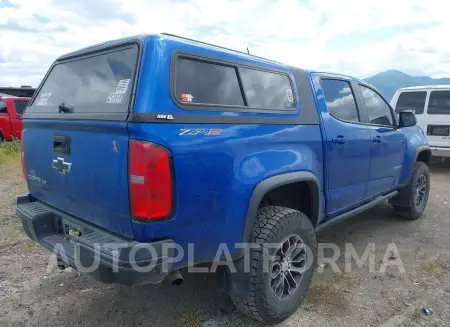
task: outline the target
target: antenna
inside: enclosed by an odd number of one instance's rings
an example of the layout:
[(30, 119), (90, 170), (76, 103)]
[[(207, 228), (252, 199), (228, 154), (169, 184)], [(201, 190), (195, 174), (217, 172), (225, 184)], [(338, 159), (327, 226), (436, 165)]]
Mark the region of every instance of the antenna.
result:
[[(198, 43), (216, 47), (222, 49), (228, 50), (245, 54), (245, 52), (239, 51), (221, 46), (220, 46), (213, 44), (192, 39), (176, 35), (168, 33), (161, 33), (161, 35), (165, 35), (167, 36), (174, 37), (190, 41)], [(252, 55), (253, 57), (262, 59), (268, 61), (276, 63), (280, 63), (279, 62), (269, 59), (265, 58), (260, 56)], [(247, 48), (247, 54), (250, 54), (248, 47)]]

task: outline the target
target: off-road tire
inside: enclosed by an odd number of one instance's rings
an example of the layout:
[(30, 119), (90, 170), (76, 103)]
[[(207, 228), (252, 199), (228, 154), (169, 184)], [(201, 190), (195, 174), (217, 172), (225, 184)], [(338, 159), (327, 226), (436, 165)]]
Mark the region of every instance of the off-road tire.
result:
[[(408, 185), (401, 189), (399, 195), (396, 195), (402, 200), (401, 202), (403, 205), (394, 204), (393, 207), (397, 215), (405, 219), (410, 220), (416, 220), (422, 217), (424, 211), (427, 203), (430, 191), (430, 179), (428, 167), (425, 163), (421, 162), (416, 162), (414, 166), (412, 174)], [(424, 176), (426, 185), (426, 192), (425, 192), (422, 204), (418, 206), (416, 203), (417, 191), (417, 186), (422, 175)]]
[[(304, 214), (298, 211), (288, 208), (273, 206), (270, 206), (259, 209), (253, 231), (252, 242), (259, 245), (250, 251), (251, 259), (251, 268), (249, 293), (246, 301), (232, 296), (233, 301), (239, 311), (255, 319), (270, 325), (279, 323), (284, 320), (297, 310), (303, 301), (311, 282), (315, 269), (317, 257), (317, 243), (314, 229), (309, 218)], [(264, 251), (263, 243), (279, 243), (284, 239), (291, 235), (298, 235), (309, 250), (310, 257), (307, 260), (309, 268), (304, 272), (296, 290), (288, 298), (280, 300), (275, 295), (270, 284), (271, 279), (269, 271), (264, 272), (264, 256), (269, 256), (275, 252)]]

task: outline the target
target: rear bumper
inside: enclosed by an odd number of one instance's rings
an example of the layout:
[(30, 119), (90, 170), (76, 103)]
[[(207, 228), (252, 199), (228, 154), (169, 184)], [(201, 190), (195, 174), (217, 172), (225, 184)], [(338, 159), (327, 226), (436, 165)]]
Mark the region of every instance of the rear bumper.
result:
[(166, 240), (149, 243), (140, 243), (117, 236), (64, 213), (28, 196), (17, 197), (16, 213), (20, 218), (25, 232), (32, 240), (38, 243), (57, 256), (60, 260), (82, 272), (90, 274), (102, 282), (134, 285), (151, 283), (156, 284), (161, 282), (170, 273), (174, 251), (174, 241)]
[(450, 148), (442, 147), (436, 147), (430, 146), (432, 152), (432, 156), (437, 157), (450, 157)]

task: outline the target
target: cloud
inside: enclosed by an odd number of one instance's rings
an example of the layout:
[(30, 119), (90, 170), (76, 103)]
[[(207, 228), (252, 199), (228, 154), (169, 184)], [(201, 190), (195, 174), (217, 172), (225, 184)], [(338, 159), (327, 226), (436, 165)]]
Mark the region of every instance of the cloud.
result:
[(397, 69), (410, 73), (435, 76), (445, 76), (450, 74), (450, 44), (445, 41), (450, 27), (443, 2), (436, 0), (423, 1), (413, 0), (387, 0), (367, 1), (345, 0), (336, 1), (322, 0), (299, 1), (295, 0), (223, 0), (219, 2), (207, 0), (103, 0), (82, 0), (74, 2), (67, 0), (9, 0), (0, 10), (0, 85), (38, 84), (50, 65), (59, 55), (90, 45), (112, 39), (143, 33), (168, 32), (194, 38), (243, 51), (248, 47), (251, 53), (300, 67), (333, 71), (360, 77), (366, 77), (384, 70)]
[(126, 22), (128, 24), (132, 24), (136, 23), (134, 15), (130, 12), (125, 12), (122, 10), (116, 10), (121, 8), (116, 0), (103, 0), (99, 1), (83, 0), (78, 0), (76, 1), (58, 1), (58, 5), (61, 10), (74, 12), (83, 17), (83, 20), (91, 20), (96, 23), (100, 23), (107, 21), (111, 21), (118, 20)]
[(1, 24), (0, 27), (0, 31), (5, 32), (15, 31), (25, 33), (37, 33), (38, 31), (39, 30), (35, 29), (28, 28), (24, 26), (19, 25), (18, 23), (13, 21), (14, 22), (9, 22), (5, 24)]

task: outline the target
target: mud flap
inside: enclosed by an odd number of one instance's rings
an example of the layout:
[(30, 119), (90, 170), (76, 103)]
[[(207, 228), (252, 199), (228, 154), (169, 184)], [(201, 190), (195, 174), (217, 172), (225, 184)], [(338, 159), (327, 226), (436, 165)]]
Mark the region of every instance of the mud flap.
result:
[(220, 291), (229, 295), (243, 300), (247, 300), (250, 288), (250, 279), (251, 275), (250, 272), (245, 272), (245, 264), (246, 256), (245, 256), (233, 262), (234, 263), (235, 271), (231, 271), (230, 266), (219, 266), (217, 270), (218, 286)]

